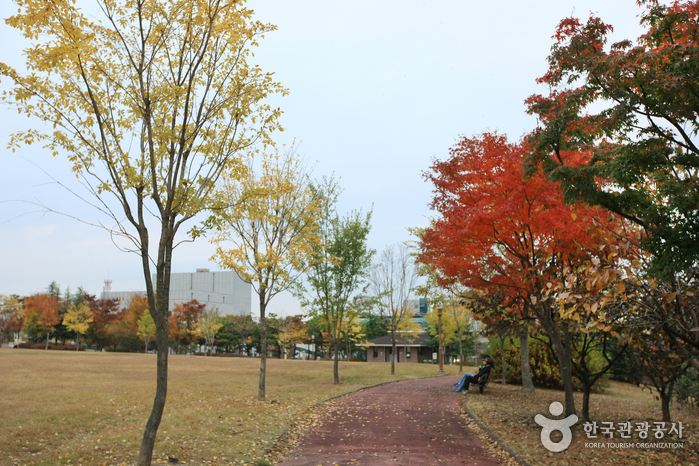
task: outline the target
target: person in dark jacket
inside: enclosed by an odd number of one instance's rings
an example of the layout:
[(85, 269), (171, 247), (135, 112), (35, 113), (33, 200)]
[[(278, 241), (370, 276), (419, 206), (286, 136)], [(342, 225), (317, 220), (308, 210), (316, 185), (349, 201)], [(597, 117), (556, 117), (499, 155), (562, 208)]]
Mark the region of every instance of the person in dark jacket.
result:
[(479, 369), (478, 373), (474, 375), (469, 373), (465, 373), (460, 382), (454, 385), (457, 387), (453, 392), (467, 391), (471, 383), (477, 383), (485, 382), (490, 373), (494, 366), (492, 358), (487, 355), (483, 355), (483, 365)]

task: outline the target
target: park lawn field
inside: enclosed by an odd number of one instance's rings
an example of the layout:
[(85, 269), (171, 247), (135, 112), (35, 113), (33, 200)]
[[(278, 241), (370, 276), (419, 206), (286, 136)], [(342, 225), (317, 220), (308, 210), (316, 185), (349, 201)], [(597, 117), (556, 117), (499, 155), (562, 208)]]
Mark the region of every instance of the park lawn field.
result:
[[(622, 465), (647, 466), (677, 465), (690, 466), (699, 466), (699, 414), (685, 409), (679, 410), (676, 405), (672, 405), (672, 422), (683, 422), (682, 439), (678, 439), (677, 434), (668, 435), (657, 441), (650, 430), (647, 439), (641, 440), (635, 431), (631, 432), (632, 439), (622, 439), (616, 430), (612, 439), (598, 432), (596, 439), (588, 439), (580, 419), (573, 430), (573, 442), (564, 452), (550, 453), (542, 446), (540, 438), (542, 428), (534, 422), (534, 416), (540, 414), (553, 419), (548, 410), (549, 406), (553, 401), (565, 402), (563, 391), (537, 389), (535, 395), (522, 392), (520, 386), (492, 383), (487, 386), (484, 394), (472, 393), (462, 398), (462, 403), (476, 418), (511, 450), (532, 466)], [(600, 393), (592, 393), (590, 400), (590, 418), (600, 426), (602, 422), (613, 422), (616, 428), (617, 423), (631, 421), (635, 427), (636, 422), (650, 421), (651, 429), (654, 421), (662, 421), (660, 402), (647, 390), (628, 383), (609, 382), (609, 386)], [(669, 449), (639, 448), (635, 445), (642, 442), (683, 443), (683, 448)], [(581, 418), (582, 404), (582, 393), (575, 393), (577, 414)], [(556, 442), (561, 439), (560, 433), (554, 432), (551, 437)], [(615, 449), (607, 447), (608, 443), (617, 445)], [(626, 442), (625, 448), (620, 446)]]
[[(130, 465), (135, 461), (155, 391), (155, 355), (149, 354), (51, 351), (2, 348), (0, 354), (0, 465)], [(309, 408), (325, 399), (378, 383), (435, 376), (438, 367), (426, 364), (396, 364), (396, 376), (390, 376), (390, 363), (340, 362), (341, 385), (333, 385), (331, 361), (268, 360), (266, 402), (257, 402), (260, 360), (252, 358), (229, 358), (174, 355), (169, 357), (169, 383), (167, 404), (154, 449), (154, 464), (167, 464), (168, 457), (177, 458), (180, 464), (252, 464), (267, 456), (266, 452), (284, 432), (308, 418)], [(458, 367), (445, 366), (447, 374), (456, 375)]]

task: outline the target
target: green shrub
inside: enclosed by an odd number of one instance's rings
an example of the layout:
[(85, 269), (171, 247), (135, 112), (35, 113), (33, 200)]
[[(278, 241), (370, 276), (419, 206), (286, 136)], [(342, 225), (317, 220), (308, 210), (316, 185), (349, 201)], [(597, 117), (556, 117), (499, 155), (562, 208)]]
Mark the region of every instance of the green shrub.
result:
[[(558, 359), (548, 346), (540, 340), (530, 337), (529, 342), (530, 367), (534, 386), (540, 388), (563, 389), (562, 381), (560, 375)], [(520, 340), (508, 338), (505, 342), (506, 382), (518, 385), (522, 383), (521, 375)], [(502, 352), (499, 339), (491, 339), (488, 349), (488, 353), (493, 359), (495, 363), (494, 380), (501, 380), (501, 363)], [(602, 367), (606, 362), (600, 352), (593, 352), (588, 358), (588, 366), (594, 370)], [(593, 387), (598, 388), (603, 387), (607, 380), (607, 376), (603, 376)], [(583, 386), (579, 380), (574, 377), (573, 382), (575, 390), (582, 390)]]
[(684, 406), (688, 406), (693, 409), (697, 407), (699, 400), (699, 373), (691, 366), (677, 381), (674, 388), (675, 398), (678, 403)]

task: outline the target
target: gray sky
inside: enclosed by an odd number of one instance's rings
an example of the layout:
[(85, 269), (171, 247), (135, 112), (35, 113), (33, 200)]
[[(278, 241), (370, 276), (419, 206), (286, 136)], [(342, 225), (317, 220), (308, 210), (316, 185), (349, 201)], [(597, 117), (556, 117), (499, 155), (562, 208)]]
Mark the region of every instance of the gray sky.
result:
[[(315, 167), (314, 176), (335, 174), (344, 189), (340, 204), (341, 211), (359, 208), (374, 211), (370, 246), (379, 251), (391, 244), (411, 239), (405, 228), (427, 225), (431, 189), (420, 176), (434, 157), (444, 159), (457, 137), (494, 129), (515, 140), (535, 127), (537, 121), (524, 113), (524, 98), (546, 90), (534, 81), (545, 72), (554, 29), (561, 18), (573, 15), (586, 19), (592, 11), (614, 26), (613, 40), (634, 39), (641, 33), (636, 0), (592, 1), (548, 0), (462, 1), (310, 1), (257, 0), (247, 2), (256, 12), (257, 19), (279, 26), (262, 41), (253, 58), (264, 70), (274, 71), (279, 82), (291, 90), (289, 96), (272, 102), (284, 111), (282, 122), (286, 131), (277, 135), (277, 142), (289, 145), (296, 139), (300, 151)], [(99, 219), (95, 211), (54, 183), (45, 172), (71, 187), (75, 179), (67, 162), (34, 145), (13, 153), (5, 149), (10, 133), (31, 126), (33, 122), (0, 105), (0, 147), (3, 152), (0, 179), (0, 293), (24, 295), (44, 290), (52, 280), (74, 291), (79, 286), (98, 296), (107, 277), (113, 280), (112, 290), (127, 291), (144, 289), (139, 257), (118, 251), (105, 231), (59, 215), (36, 213), (37, 208), (13, 200), (38, 201), (67, 214), (90, 220)], [(214, 248), (204, 239), (175, 249), (172, 272), (190, 272), (199, 267), (220, 268), (209, 260)], [(1, 61), (21, 67), (23, 40), (6, 24), (0, 24), (0, 42), (4, 44)], [(270, 304), (270, 311), (288, 315), (299, 311), (298, 303), (289, 295), (280, 295)], [(6, 0), (0, 4), (0, 16), (7, 19), (17, 8)]]

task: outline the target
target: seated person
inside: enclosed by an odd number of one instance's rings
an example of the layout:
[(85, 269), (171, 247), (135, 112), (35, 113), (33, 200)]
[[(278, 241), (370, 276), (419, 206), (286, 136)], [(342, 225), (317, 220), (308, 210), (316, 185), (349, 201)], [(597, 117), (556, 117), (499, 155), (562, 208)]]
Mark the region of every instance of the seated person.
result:
[(464, 390), (468, 390), (470, 384), (473, 383), (479, 384), (482, 380), (484, 383), (494, 366), (493, 361), (488, 355), (483, 355), (483, 366), (480, 367), (478, 372), (474, 375), (469, 373), (464, 374), (460, 382), (454, 385), (457, 387), (453, 392), (458, 392)]

